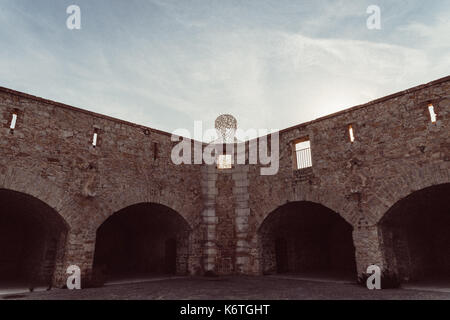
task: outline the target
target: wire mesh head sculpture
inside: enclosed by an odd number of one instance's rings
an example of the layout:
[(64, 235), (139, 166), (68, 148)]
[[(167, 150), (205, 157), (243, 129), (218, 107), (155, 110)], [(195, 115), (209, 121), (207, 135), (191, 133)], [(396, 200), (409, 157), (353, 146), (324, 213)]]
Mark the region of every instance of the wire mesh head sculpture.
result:
[(237, 128), (237, 121), (235, 117), (229, 114), (223, 114), (216, 118), (215, 123), (215, 128), (219, 137), (221, 143), (233, 143), (235, 140), (235, 135)]

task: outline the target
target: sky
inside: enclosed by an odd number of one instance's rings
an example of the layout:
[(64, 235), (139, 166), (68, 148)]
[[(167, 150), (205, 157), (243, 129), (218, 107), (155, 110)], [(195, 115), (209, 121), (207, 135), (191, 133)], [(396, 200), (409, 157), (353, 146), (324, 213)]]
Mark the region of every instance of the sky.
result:
[[(446, 76), (450, 74), (450, 1), (397, 0), (272, 0), (145, 0), (0, 0), (0, 86), (13, 89), (169, 132), (182, 128), (193, 131), (194, 121), (203, 121), (203, 128), (213, 127), (216, 116), (229, 113), (235, 116), (241, 129), (281, 129), (304, 122)], [(81, 10), (81, 30), (69, 30), (66, 26), (68, 5), (78, 5)], [(378, 5), (381, 11), (381, 30), (369, 30), (365, 22), (370, 15), (366, 11), (369, 5)]]

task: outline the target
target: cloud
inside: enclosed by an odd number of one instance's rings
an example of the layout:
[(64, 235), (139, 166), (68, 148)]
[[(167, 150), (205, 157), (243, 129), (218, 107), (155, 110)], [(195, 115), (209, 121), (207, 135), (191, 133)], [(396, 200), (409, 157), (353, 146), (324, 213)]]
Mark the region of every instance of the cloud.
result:
[[(168, 131), (178, 128), (192, 129), (194, 120), (204, 120), (207, 126), (213, 126), (214, 118), (223, 113), (230, 113), (236, 116), (240, 128), (283, 128), (303, 122), (447, 75), (450, 68), (448, 10), (435, 15), (433, 23), (406, 19), (389, 32), (370, 33), (365, 28), (365, 7), (353, 2), (350, 6), (341, 1), (316, 7), (306, 5), (295, 7), (292, 2), (282, 2), (277, 6), (270, 2), (249, 2), (241, 6), (214, 2), (205, 7), (194, 1), (190, 6), (183, 2), (154, 1), (140, 8), (137, 1), (123, 7), (110, 6), (104, 16), (95, 16), (93, 12), (103, 12), (100, 7), (87, 7), (81, 3), (82, 16), (87, 19), (81, 32), (70, 32), (64, 28), (64, 19), (55, 21), (41, 12), (33, 18), (14, 7), (5, 7), (0, 13), (0, 85), (9, 87), (116, 117)], [(89, 19), (90, 15), (96, 17), (95, 23)], [(293, 18), (298, 11), (298, 21)], [(248, 9), (259, 8), (256, 12)], [(349, 37), (349, 29), (354, 31)]]
[(441, 53), (447, 55), (449, 54), (448, 50), (450, 47), (450, 19), (449, 15), (439, 15), (435, 19), (431, 21), (427, 24), (420, 22), (411, 22), (411, 23), (399, 28), (399, 31), (403, 33), (406, 37), (411, 38), (415, 38), (419, 40), (415, 45), (418, 45), (424, 49), (428, 51), (435, 50), (439, 48), (447, 50), (441, 52)]

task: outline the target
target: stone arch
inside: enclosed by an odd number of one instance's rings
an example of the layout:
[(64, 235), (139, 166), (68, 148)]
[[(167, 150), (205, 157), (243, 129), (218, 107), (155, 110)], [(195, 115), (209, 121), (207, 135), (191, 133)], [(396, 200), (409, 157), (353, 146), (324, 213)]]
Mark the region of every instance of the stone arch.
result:
[(53, 208), (37, 197), (21, 192), (9, 189), (0, 188), (0, 250), (1, 254), (0, 265), (0, 276), (7, 283), (32, 287), (43, 285), (48, 286), (54, 284), (58, 266), (62, 264), (65, 253), (67, 237), (70, 227), (66, 220)]
[(263, 274), (272, 273), (282, 273), (286, 272), (293, 273), (353, 277), (356, 271), (355, 252), (352, 236), (353, 226), (336, 212), (318, 203), (307, 201), (295, 201), (280, 206), (270, 213), (266, 217), (259, 227), (257, 233), (258, 239), (260, 266)]
[(448, 282), (450, 278), (450, 238), (448, 231), (450, 224), (450, 182), (427, 187), (413, 192), (398, 201), (389, 209), (378, 223), (380, 242), (386, 270), (399, 276), (401, 281), (415, 281), (433, 278), (445, 278)]
[(397, 175), (390, 177), (386, 177), (376, 182), (376, 186), (373, 186), (374, 193), (367, 198), (367, 206), (365, 209), (365, 218), (368, 225), (376, 226), (385, 214), (394, 204), (416, 191), (437, 185), (444, 184), (450, 182), (450, 169), (442, 167), (442, 164), (436, 163), (413, 168), (404, 166), (398, 168), (399, 171)]
[[(137, 185), (124, 188), (113, 189), (105, 195), (98, 195), (100, 206), (98, 214), (90, 219), (90, 225), (93, 230), (97, 230), (111, 215), (125, 208), (141, 203), (153, 203), (162, 205), (171, 209), (176, 212), (185, 219), (192, 230), (197, 223), (196, 219), (198, 215), (186, 211), (186, 206), (182, 199), (174, 197), (172, 192), (168, 191), (162, 192), (146, 185)], [(201, 212), (201, 208), (198, 208), (198, 212)]]
[(186, 219), (172, 208), (159, 203), (141, 202), (121, 209), (108, 217), (97, 229), (96, 243), (93, 264), (94, 276), (103, 278), (104, 281), (120, 278), (146, 277), (150, 275), (161, 274), (176, 274), (183, 275), (189, 273), (189, 265), (190, 243), (192, 229)]
[(293, 202), (301, 202), (301, 201), (317, 203), (322, 205), (333, 211), (351, 225), (355, 225), (359, 213), (357, 201), (352, 201), (355, 199), (350, 199), (343, 193), (336, 192), (336, 188), (326, 188), (314, 189), (308, 185), (299, 185), (294, 187), (292, 192), (282, 193), (282, 198), (268, 197), (257, 197), (260, 203), (253, 206), (252, 210), (255, 218), (256, 229), (258, 230), (265, 219), (276, 209), (286, 204)]
[(45, 203), (61, 216), (70, 230), (75, 223), (74, 219), (76, 219), (71, 209), (71, 205), (73, 202), (73, 196), (62, 188), (48, 179), (46, 179), (34, 172), (32, 172), (25, 170), (8, 167), (1, 171), (0, 172), (0, 189), (5, 189), (22, 193), (33, 197)]

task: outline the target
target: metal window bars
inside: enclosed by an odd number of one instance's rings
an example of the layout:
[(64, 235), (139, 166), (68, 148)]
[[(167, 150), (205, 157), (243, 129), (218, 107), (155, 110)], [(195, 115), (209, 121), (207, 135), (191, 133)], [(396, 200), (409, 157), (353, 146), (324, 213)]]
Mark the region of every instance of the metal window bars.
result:
[(296, 150), (297, 168), (298, 169), (302, 169), (310, 167), (312, 167), (311, 149), (309, 146), (308, 148), (304, 148)]

